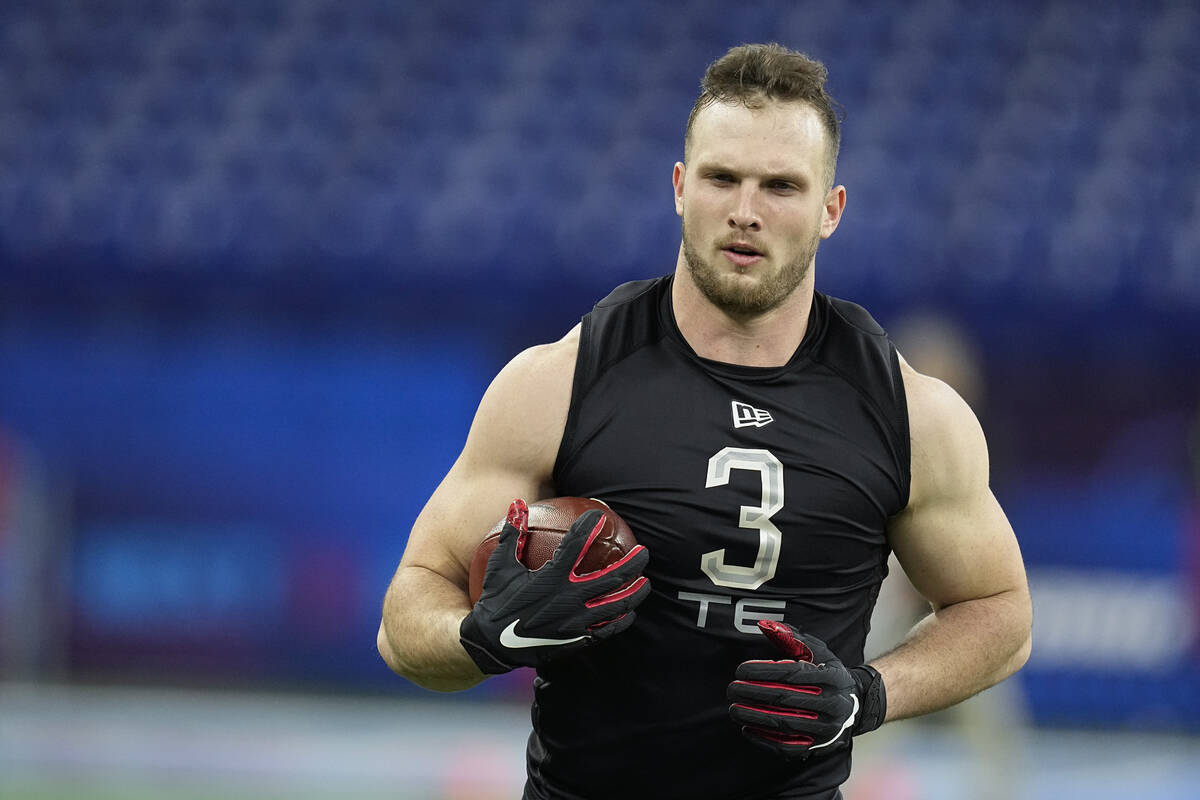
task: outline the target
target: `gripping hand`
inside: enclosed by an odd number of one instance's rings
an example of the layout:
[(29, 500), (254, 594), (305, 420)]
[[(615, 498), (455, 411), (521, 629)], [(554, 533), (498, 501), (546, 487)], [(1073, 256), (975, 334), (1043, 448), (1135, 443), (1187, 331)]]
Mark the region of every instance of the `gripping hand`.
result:
[(882, 724), (886, 709), (886, 698), (882, 681), (877, 671), (866, 665), (847, 669), (819, 638), (799, 633), (794, 627), (781, 622), (762, 620), (757, 625), (785, 656), (786, 660), (751, 660), (740, 664), (727, 692), (730, 718), (742, 726), (742, 733), (753, 744), (789, 758), (801, 759), (846, 747), (851, 736), (873, 730)]
[(626, 630), (636, 618), (633, 609), (649, 595), (649, 581), (641, 575), (650, 557), (645, 547), (636, 546), (617, 562), (597, 571), (580, 575), (576, 570), (592, 540), (604, 529), (604, 513), (596, 509), (585, 512), (568, 528), (550, 560), (537, 570), (530, 570), (518, 559), (528, 533), (528, 509), (524, 501), (514, 500), (496, 548), (489, 558), (479, 599), (460, 625), (460, 642), (484, 674), (499, 674), (521, 666), (535, 667)]

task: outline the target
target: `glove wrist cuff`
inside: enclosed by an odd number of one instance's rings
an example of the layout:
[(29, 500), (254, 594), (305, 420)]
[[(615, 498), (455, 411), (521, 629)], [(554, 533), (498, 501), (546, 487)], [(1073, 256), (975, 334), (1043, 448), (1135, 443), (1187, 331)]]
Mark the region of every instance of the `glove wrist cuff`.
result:
[(515, 667), (500, 660), (480, 643), (486, 640), (475, 619), (473, 613), (468, 613), (461, 623), (459, 629), (461, 645), (477, 666), (486, 675), (493, 675), (506, 673), (512, 671)]
[(851, 668), (850, 672), (855, 682), (861, 705), (859, 716), (850, 733), (855, 736), (875, 730), (882, 725), (886, 717), (887, 704), (885, 687), (880, 673), (868, 664)]

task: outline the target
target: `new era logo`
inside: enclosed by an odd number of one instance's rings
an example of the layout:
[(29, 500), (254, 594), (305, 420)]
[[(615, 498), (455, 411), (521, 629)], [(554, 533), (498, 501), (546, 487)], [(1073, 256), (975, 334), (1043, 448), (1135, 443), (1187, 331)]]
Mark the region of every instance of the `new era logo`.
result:
[(738, 401), (732, 401), (732, 411), (734, 427), (739, 428), (750, 426), (759, 427), (765, 426), (773, 421), (773, 417), (769, 412)]

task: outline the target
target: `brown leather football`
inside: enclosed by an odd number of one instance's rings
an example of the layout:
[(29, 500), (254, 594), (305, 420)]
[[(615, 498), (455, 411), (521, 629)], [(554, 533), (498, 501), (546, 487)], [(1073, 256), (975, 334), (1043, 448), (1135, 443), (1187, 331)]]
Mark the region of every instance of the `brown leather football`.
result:
[[(577, 572), (583, 574), (596, 571), (616, 562), (636, 546), (637, 542), (629, 526), (611, 509), (600, 500), (577, 497), (557, 497), (537, 501), (529, 506), (528, 534), (521, 560), (526, 567), (536, 571), (550, 559), (563, 536), (573, 522), (586, 511), (597, 508), (605, 512), (605, 523), (602, 530), (584, 554)], [(502, 517), (478, 546), (471, 562), (469, 580), (469, 595), (472, 605), (477, 601), (482, 591), (483, 579), (488, 559), (496, 546), (505, 521)]]

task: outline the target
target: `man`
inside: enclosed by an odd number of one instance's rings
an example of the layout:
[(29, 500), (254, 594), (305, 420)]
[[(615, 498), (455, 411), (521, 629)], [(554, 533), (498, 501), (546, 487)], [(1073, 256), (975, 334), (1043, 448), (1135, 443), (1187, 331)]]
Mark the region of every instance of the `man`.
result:
[[(834, 233), (846, 205), (846, 189), (832, 184), (840, 134), (821, 63), (775, 45), (736, 47), (708, 68), (685, 135), (685, 161), (673, 167), (675, 207), (682, 220), (682, 240), (674, 275), (619, 287), (562, 340), (522, 352), (499, 373), (482, 400), (464, 450), (419, 517), (385, 600), (378, 648), (391, 669), (428, 689), (457, 690), (520, 664), (538, 667), (525, 798), (836, 798), (850, 771), (850, 738), (882, 723), (945, 708), (1005, 678), (1024, 663), (1030, 648), (1031, 607), (1022, 562), (1011, 528), (989, 489), (985, 438), (968, 406), (947, 386), (910, 369), (865, 310), (814, 291), (817, 243)], [(593, 584), (571, 569), (599, 513), (581, 516), (548, 566), (531, 574), (513, 556), (525, 514), (516, 502), (474, 608), (465, 593), (471, 556), (480, 539), (513, 498), (599, 497), (628, 522), (645, 549)], [(864, 666), (861, 650), (890, 549), (933, 609), (894, 651)]]

